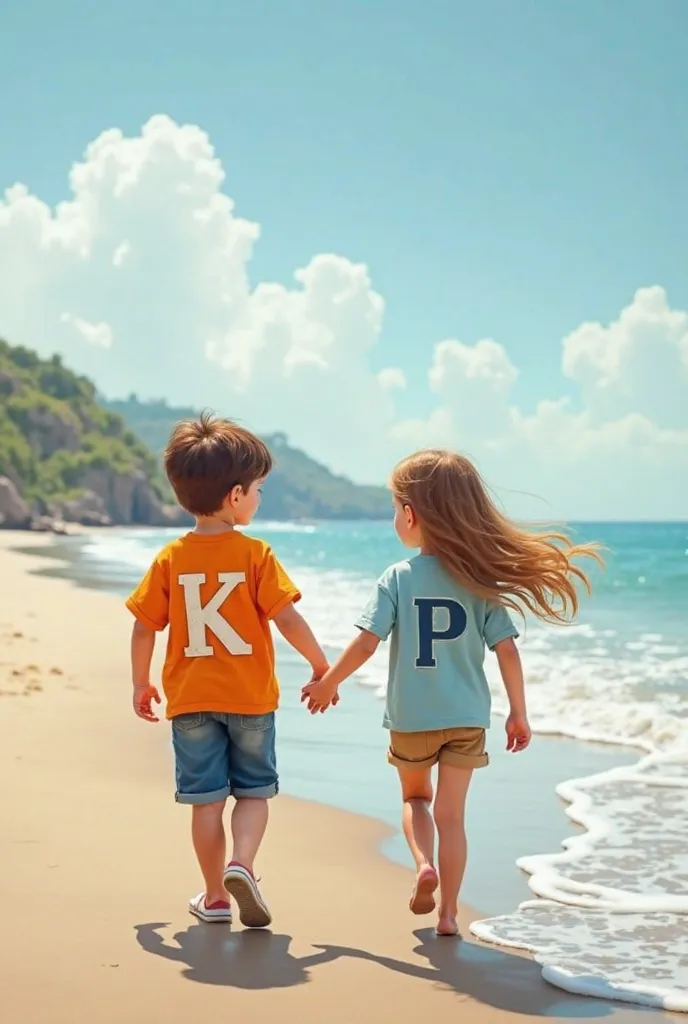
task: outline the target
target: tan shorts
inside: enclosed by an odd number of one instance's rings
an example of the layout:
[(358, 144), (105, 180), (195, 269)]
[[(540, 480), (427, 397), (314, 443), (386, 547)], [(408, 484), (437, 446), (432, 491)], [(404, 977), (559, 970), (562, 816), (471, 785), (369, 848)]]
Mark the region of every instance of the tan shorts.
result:
[(488, 765), (489, 759), (485, 749), (486, 741), (485, 728), (459, 727), (448, 729), (410, 733), (390, 732), (390, 746), (387, 760), (395, 767), (421, 769), (430, 768), (439, 762), (465, 768), (480, 768)]

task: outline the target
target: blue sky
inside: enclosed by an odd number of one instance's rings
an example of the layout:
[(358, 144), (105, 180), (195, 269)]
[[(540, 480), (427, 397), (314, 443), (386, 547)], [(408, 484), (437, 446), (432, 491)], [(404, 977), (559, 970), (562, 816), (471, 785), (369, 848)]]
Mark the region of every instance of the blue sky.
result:
[[(97, 135), (112, 126), (133, 138), (152, 115), (165, 113), (177, 123), (198, 125), (207, 132), (227, 176), (223, 188), (236, 201), (236, 214), (261, 224), (261, 236), (247, 270), (253, 284), (267, 280), (293, 286), (293, 273), (319, 253), (334, 253), (367, 264), (373, 287), (385, 300), (384, 324), (368, 358), (370, 370), (401, 367), (407, 386), (397, 398), (397, 419), (423, 420), (437, 404), (426, 377), (438, 341), (495, 338), (519, 372), (509, 392), (522, 417), (535, 413), (539, 401), (570, 396), (572, 411), (584, 408), (579, 379), (562, 376), (562, 339), (587, 319), (609, 325), (642, 287), (660, 285), (672, 310), (688, 309), (686, 170), (688, 166), (688, 60), (688, 6), (681, 0), (555, 3), (550, 0), (431, 0), (424, 4), (407, 0), (276, 0), (119, 3), (115, 6), (29, 0), (3, 13), (4, 59), (0, 68), (0, 184), (21, 182), (49, 206), (69, 198), (68, 169)], [(353, 462), (334, 449), (329, 461), (350, 472)], [(146, 389), (131, 364), (131, 387)], [(377, 463), (364, 476), (380, 475)]]

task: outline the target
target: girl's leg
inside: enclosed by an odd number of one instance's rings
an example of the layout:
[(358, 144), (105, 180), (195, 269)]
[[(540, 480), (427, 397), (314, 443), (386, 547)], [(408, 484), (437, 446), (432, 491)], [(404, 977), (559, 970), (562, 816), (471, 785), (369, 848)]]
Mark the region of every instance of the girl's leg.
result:
[(226, 860), (226, 842), (223, 821), (223, 813), (226, 800), (203, 805), (194, 805), (192, 809), (192, 839), (197, 858), (205, 881), (206, 905), (209, 906), (218, 901), (227, 902), (227, 897), (223, 883), (223, 876)]
[(435, 830), (430, 809), (433, 797), (431, 774), (431, 768), (415, 769), (398, 767), (403, 799), (402, 823), (403, 831), (416, 865), (416, 886), (411, 902), (411, 910), (415, 913), (429, 913), (434, 909), (435, 903), (433, 893), (437, 886), (437, 878), (434, 867)]
[(440, 763), (438, 785), (434, 808), (434, 817), (438, 832), (438, 859), (441, 893), (441, 901), (437, 931), (441, 935), (454, 935), (458, 933), (457, 917), (458, 911), (458, 897), (466, 866), (467, 850), (465, 827), (465, 809), (468, 790), (472, 775), (472, 769), (457, 767), (451, 764)]

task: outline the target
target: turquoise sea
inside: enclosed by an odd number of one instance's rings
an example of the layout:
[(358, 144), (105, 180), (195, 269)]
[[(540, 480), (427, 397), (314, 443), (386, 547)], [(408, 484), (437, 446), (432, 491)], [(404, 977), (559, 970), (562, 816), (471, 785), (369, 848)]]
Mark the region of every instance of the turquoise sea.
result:
[[(528, 621), (521, 640), (535, 740), (527, 753), (514, 757), (504, 753), (501, 713), (504, 707), (494, 659), (487, 661), (496, 710), (490, 737), (491, 768), (475, 775), (468, 820), (471, 860), (463, 896), (468, 902), (494, 917), (473, 926), (482, 939), (532, 949), (552, 983), (577, 991), (688, 1011), (688, 535), (688, 523), (590, 524), (570, 527), (579, 540), (597, 539), (606, 549), (606, 571), (593, 570), (594, 593), (572, 627), (556, 629)], [(385, 646), (345, 690), (337, 710), (312, 720), (297, 701), (305, 670), (289, 649), (278, 647), (283, 697), (278, 726), (283, 791), (360, 812), (396, 825), (398, 803), (396, 775), (385, 763), (386, 738), (380, 722), (387, 667)], [(268, 539), (303, 592), (302, 609), (332, 657), (353, 636), (353, 622), (378, 573), (404, 554), (389, 523), (273, 523), (257, 521), (250, 531)], [(54, 553), (67, 561), (58, 571), (86, 585), (128, 592), (173, 531), (115, 530), (61, 540)], [(398, 836), (386, 848), (390, 856), (408, 859)], [(579, 827), (566, 818), (555, 792), (565, 800)]]

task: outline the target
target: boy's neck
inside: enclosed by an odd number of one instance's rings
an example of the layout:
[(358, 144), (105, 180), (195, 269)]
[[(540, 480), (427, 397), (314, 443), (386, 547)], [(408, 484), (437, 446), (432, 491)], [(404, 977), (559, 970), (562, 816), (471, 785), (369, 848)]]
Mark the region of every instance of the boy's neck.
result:
[(217, 535), (225, 533), (233, 532), (235, 528), (233, 523), (224, 520), (216, 516), (203, 516), (199, 517), (195, 517), (195, 526), (193, 532), (202, 535)]

